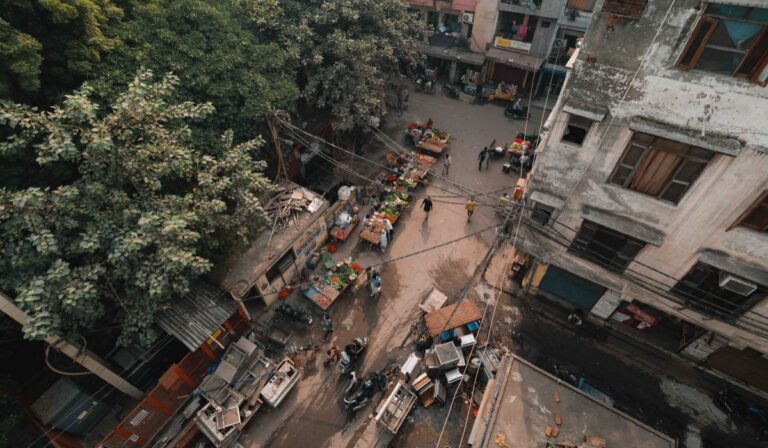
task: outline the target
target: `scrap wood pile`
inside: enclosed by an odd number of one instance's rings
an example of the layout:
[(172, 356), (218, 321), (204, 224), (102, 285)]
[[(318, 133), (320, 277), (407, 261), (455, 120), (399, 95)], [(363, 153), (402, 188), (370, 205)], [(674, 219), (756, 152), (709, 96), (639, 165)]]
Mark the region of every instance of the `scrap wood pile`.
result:
[(268, 216), (273, 222), (273, 234), (275, 230), (280, 231), (284, 230), (293, 226), (301, 213), (309, 207), (313, 200), (311, 196), (306, 194), (303, 188), (288, 189), (280, 188), (278, 193), (265, 208)]

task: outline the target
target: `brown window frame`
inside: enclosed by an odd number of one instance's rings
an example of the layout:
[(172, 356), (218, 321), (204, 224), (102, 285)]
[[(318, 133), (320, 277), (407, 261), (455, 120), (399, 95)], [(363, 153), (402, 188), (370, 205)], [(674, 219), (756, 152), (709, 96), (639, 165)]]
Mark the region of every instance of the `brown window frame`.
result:
[(743, 212), (735, 222), (728, 230), (730, 230), (736, 227), (742, 227), (763, 233), (768, 233), (768, 219), (766, 219), (762, 226), (756, 226), (743, 222), (748, 218), (759, 208), (768, 208), (768, 191), (765, 191), (750, 205), (748, 209)]
[[(584, 220), (578, 232), (571, 242), (568, 252), (595, 263), (612, 272), (621, 273), (625, 271), (630, 264), (648, 243), (610, 228), (588, 220)], [(622, 247), (615, 247), (609, 242), (616, 242), (623, 239)]]
[[(673, 204), (678, 204), (690, 190), (703, 172), (715, 157), (715, 153), (706, 149), (657, 136), (640, 132), (633, 132), (627, 145), (607, 181), (608, 183)], [(671, 153), (684, 159), (679, 166), (669, 175), (659, 193), (654, 195), (630, 188), (639, 168), (652, 151)], [(704, 164), (700, 172), (690, 181), (683, 181), (676, 178), (681, 172), (686, 162)], [(685, 190), (676, 201), (665, 199), (665, 195), (672, 184), (679, 184), (685, 186)], [(635, 148), (639, 148), (642, 152), (633, 165), (623, 163), (629, 152)], [(696, 149), (709, 152), (711, 156), (707, 159), (689, 154), (692, 149)], [(625, 180), (620, 183), (616, 178), (622, 167), (630, 170)], [(679, 145), (685, 145), (685, 150), (671, 150), (663, 146), (668, 142)], [(645, 142), (634, 139), (641, 136), (651, 137), (650, 142)]]
[[(734, 18), (726, 17), (721, 18), (713, 14), (708, 14), (706, 11), (699, 20), (689, 36), (685, 46), (676, 63), (677, 68), (688, 71), (695, 69), (698, 62), (709, 41), (722, 20), (739, 20)], [(768, 51), (758, 59), (752, 71), (748, 73), (741, 73), (740, 71), (744, 63), (754, 55), (754, 52), (763, 40), (768, 40), (768, 24), (747, 21), (751, 23), (761, 24), (763, 28), (758, 35), (753, 46), (746, 52), (739, 63), (731, 74), (732, 77), (745, 78), (750, 82), (765, 87), (768, 83), (768, 77), (761, 81), (757, 78), (768, 63)], [(702, 29), (707, 23), (711, 26), (709, 28), (691, 57), (689, 62), (686, 65), (683, 61), (692, 49), (691, 47)]]

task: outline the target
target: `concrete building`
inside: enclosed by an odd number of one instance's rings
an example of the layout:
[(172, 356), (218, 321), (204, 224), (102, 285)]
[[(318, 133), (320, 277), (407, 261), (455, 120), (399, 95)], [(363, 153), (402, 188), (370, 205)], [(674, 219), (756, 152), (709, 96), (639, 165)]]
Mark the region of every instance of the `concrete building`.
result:
[(547, 134), (540, 145), (528, 190), (529, 213), (524, 220), (520, 246), (534, 259), (525, 284), (621, 331), (627, 331), (656, 346), (679, 353), (743, 383), (768, 392), (768, 88), (768, 5), (758, 0), (723, 0), (715, 3), (696, 0), (599, 0), (582, 46), (571, 60), (563, 91), (545, 127)]
[(554, 95), (558, 92), (565, 75), (564, 65), (569, 55), (575, 49), (577, 40), (582, 37), (591, 18), (595, 0), (457, 0), (453, 1), (409, 0), (410, 5), (434, 32), (420, 50), (430, 58), (429, 65), (436, 66), (446, 81), (457, 82), (468, 69), (478, 74), (478, 83), (503, 81), (515, 85), (529, 93), (531, 86), (537, 96), (551, 85)]

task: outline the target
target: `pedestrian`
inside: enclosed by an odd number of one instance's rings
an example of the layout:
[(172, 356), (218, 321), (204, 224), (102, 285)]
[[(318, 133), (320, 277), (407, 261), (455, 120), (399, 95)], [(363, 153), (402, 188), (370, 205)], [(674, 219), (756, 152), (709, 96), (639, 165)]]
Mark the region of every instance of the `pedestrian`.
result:
[(323, 328), (325, 332), (323, 338), (323, 340), (327, 340), (333, 331), (333, 324), (329, 314), (326, 312), (323, 316), (322, 322)]
[(479, 163), (478, 168), (479, 171), (482, 171), (483, 163), (485, 162), (487, 155), (488, 148), (484, 147), (480, 152), (478, 156)]
[(446, 177), (449, 173), (450, 168), (452, 161), (450, 155), (446, 153), (446, 154), (443, 161), (443, 168), (442, 175)]
[[(388, 244), (388, 240), (387, 233), (386, 229), (382, 229), (380, 235), (380, 249), (383, 254), (386, 250)], [(385, 220), (386, 222), (386, 217)]]
[(468, 218), (468, 222), (470, 222), (476, 206), (477, 204), (474, 199), (474, 197), (470, 197), (470, 198), (465, 205), (465, 209), (467, 213)]
[(392, 240), (393, 230), (393, 226), (391, 222), (386, 217), (383, 219), (384, 229), (385, 230), (387, 235), (387, 239), (390, 241)]
[(409, 92), (407, 88), (403, 87), (400, 94), (401, 102), (401, 108), (400, 112), (402, 115), (402, 111), (408, 109), (409, 96)]
[(433, 208), (433, 204), (431, 198), (428, 196), (426, 196), (422, 203), (422, 209), (424, 210), (425, 214), (425, 221), (428, 220), (429, 214)]
[(529, 156), (527, 151), (526, 151), (521, 155), (520, 159), (521, 173), (523, 173), (529, 169), (530, 161), (530, 156)]
[(371, 296), (372, 298), (378, 295), (382, 288), (382, 281), (377, 271), (373, 270), (372, 269), (370, 277), (370, 282)]

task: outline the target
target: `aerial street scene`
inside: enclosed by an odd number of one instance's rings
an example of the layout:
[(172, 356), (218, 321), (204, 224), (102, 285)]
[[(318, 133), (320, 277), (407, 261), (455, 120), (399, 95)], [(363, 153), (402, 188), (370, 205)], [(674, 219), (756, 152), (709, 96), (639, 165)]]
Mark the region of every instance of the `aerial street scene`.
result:
[(0, 14), (0, 448), (768, 448), (768, 0), (6, 0)]

